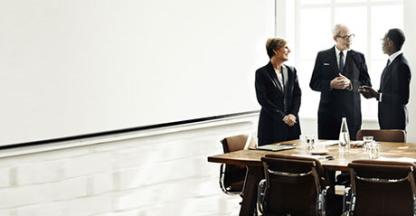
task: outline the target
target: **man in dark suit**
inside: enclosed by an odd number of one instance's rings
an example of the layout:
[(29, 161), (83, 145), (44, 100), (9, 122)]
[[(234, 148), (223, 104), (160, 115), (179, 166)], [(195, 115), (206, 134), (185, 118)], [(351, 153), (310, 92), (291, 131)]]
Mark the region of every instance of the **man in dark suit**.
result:
[(408, 114), (406, 106), (409, 100), (409, 89), (411, 77), (410, 69), (408, 63), (401, 50), (405, 40), (405, 36), (402, 30), (396, 28), (394, 29), (390, 29), (385, 35), (383, 39), (383, 45), (382, 49), (385, 54), (389, 55), (388, 62), (382, 73), (378, 92), (368, 86), (363, 86), (360, 90), (364, 97), (369, 98), (376, 98), (378, 102), (378, 120), (381, 129), (400, 129), (405, 130), (408, 122)]
[(301, 102), (301, 90), (299, 86), (296, 69), (283, 63), (288, 60), (290, 50), (285, 39), (277, 38), (267, 39), (266, 46), (267, 53), (270, 59), (268, 64), (258, 69), (255, 75), (255, 84), (257, 100), (261, 106), (258, 127), (258, 145), (264, 145), (287, 140), (298, 139), (301, 132), (298, 118), (298, 114)]
[(361, 113), (361, 108), (360, 95), (358, 90), (360, 86), (364, 85), (371, 86), (371, 82), (368, 73), (364, 55), (361, 53), (350, 49), (351, 41), (354, 36), (345, 25), (337, 24), (333, 31), (333, 38), (335, 42), (335, 46), (327, 50), (320, 51), (317, 56), (310, 83), (310, 89), (321, 92), (318, 114), (318, 135), (319, 139), (329, 139), (331, 140), (338, 139), (342, 120), (342, 117), (346, 117), (350, 136), (350, 138), (355, 139), (356, 133), (361, 127), (362, 120)]

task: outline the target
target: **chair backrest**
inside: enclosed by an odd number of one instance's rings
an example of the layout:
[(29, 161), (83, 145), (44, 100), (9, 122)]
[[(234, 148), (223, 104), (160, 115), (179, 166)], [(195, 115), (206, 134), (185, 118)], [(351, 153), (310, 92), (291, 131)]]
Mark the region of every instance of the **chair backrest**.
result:
[(262, 158), (266, 182), (265, 190), (262, 200), (261, 199), (262, 210), (265, 215), (284, 215), (288, 214), (293, 215), (323, 215), (325, 210), (322, 195), (323, 187), (326, 185), (321, 164), (318, 160), (311, 158), (292, 156), (286, 156), (274, 154), (269, 154)]
[(373, 160), (357, 160), (352, 162), (348, 165), (351, 176), (351, 181), (352, 203), (350, 207), (350, 211), (351, 215), (367, 216), (380, 215), (414, 215), (416, 190), (415, 183), (415, 172), (416, 168), (415, 164), (406, 162), (385, 161)]
[(362, 129), (357, 132), (356, 137), (357, 140), (362, 140), (364, 135), (365, 136), (373, 136), (375, 141), (394, 142), (406, 142), (406, 131), (402, 130), (391, 129), (385, 130), (384, 130)]
[[(220, 170), (220, 186), (222, 190), (226, 193), (239, 193), (242, 191), (247, 170), (246, 167), (233, 165), (222, 164)], [(221, 141), (224, 153), (227, 153), (244, 149), (247, 141), (248, 137), (247, 135), (236, 135), (234, 136), (226, 137)]]
[(224, 153), (226, 153), (241, 150), (243, 149), (247, 141), (248, 137), (247, 135), (237, 135), (233, 136), (227, 137), (222, 140), (221, 141), (223, 148)]

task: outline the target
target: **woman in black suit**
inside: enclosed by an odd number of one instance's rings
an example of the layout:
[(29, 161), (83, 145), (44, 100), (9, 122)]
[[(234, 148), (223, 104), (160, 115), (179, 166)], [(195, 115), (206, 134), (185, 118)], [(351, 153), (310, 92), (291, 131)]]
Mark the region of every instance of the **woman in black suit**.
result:
[(258, 144), (263, 145), (293, 139), (298, 139), (301, 132), (300, 129), (298, 114), (301, 102), (301, 90), (299, 86), (296, 70), (295, 68), (283, 64), (288, 58), (290, 51), (285, 40), (278, 38), (267, 39), (266, 46), (267, 53), (270, 59), (269, 63), (256, 71), (255, 83), (257, 99), (261, 106), (258, 128)]

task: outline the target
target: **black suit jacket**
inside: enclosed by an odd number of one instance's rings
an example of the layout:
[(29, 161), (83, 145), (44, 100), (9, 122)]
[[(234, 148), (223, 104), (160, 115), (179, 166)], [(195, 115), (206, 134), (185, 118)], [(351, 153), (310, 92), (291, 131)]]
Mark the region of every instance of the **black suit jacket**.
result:
[(408, 114), (406, 106), (408, 102), (409, 98), (409, 87), (411, 78), (411, 74), (409, 66), (407, 61), (403, 54), (400, 54), (383, 71), (381, 78), (379, 92), (382, 93), (381, 100), (378, 105), (378, 116), (379, 124), (381, 129), (401, 129), (405, 130), (406, 126), (408, 122)]
[(359, 86), (364, 85), (372, 86), (368, 73), (364, 55), (353, 50), (348, 51), (345, 63), (343, 75), (350, 79), (352, 84), (352, 89), (348, 90), (339, 90), (330, 88), (330, 81), (338, 76), (339, 71), (336, 57), (335, 46), (327, 50), (321, 51), (318, 53), (310, 82), (310, 89), (321, 92), (318, 114), (318, 135), (320, 139), (338, 139), (342, 117), (346, 117), (351, 138), (354, 139), (357, 131), (360, 129), (362, 121), (361, 112), (360, 94), (358, 91)]
[[(301, 90), (299, 86), (296, 69), (285, 65), (283, 67), (287, 67), (288, 73), (287, 82), (283, 91), (280, 83), (277, 78), (277, 76), (271, 63), (269, 62), (268, 64), (260, 68), (256, 71), (255, 84), (257, 99), (261, 106), (258, 129), (258, 141), (259, 145), (263, 145), (286, 140), (298, 139), (300, 134), (300, 128), (298, 114), (301, 102)], [(294, 126), (290, 127), (284, 123), (282, 119), (288, 114), (294, 114), (297, 118), (297, 122)]]

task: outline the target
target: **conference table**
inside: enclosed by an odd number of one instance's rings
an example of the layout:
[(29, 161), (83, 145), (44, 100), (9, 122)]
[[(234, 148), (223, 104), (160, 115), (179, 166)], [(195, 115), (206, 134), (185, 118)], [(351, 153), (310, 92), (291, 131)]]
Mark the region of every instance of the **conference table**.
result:
[[(281, 143), (287, 143), (294, 144), (295, 148), (288, 150), (274, 152), (261, 150), (242, 150), (208, 157), (208, 162), (229, 164), (234, 165), (242, 165), (247, 167), (247, 173), (242, 195), (243, 199), (241, 204), (240, 215), (253, 215), (256, 208), (257, 188), (259, 182), (264, 176), (264, 172), (261, 158), (267, 154), (291, 155), (311, 157), (320, 157), (318, 156), (312, 156), (306, 145), (299, 140), (292, 140)], [(352, 147), (349, 151), (342, 153), (338, 150), (338, 145), (328, 145), (324, 143), (331, 143), (332, 141), (319, 140), (315, 146), (328, 152), (327, 155), (331, 155), (333, 159), (329, 160), (322, 157), (321, 163), (325, 170), (325, 172), (331, 173), (335, 173), (335, 171), (348, 171), (348, 163), (354, 160), (363, 159), (369, 159), (369, 155), (363, 147)], [(379, 142), (379, 156), (376, 160), (411, 161), (416, 162), (416, 145), (411, 143), (387, 142)]]

